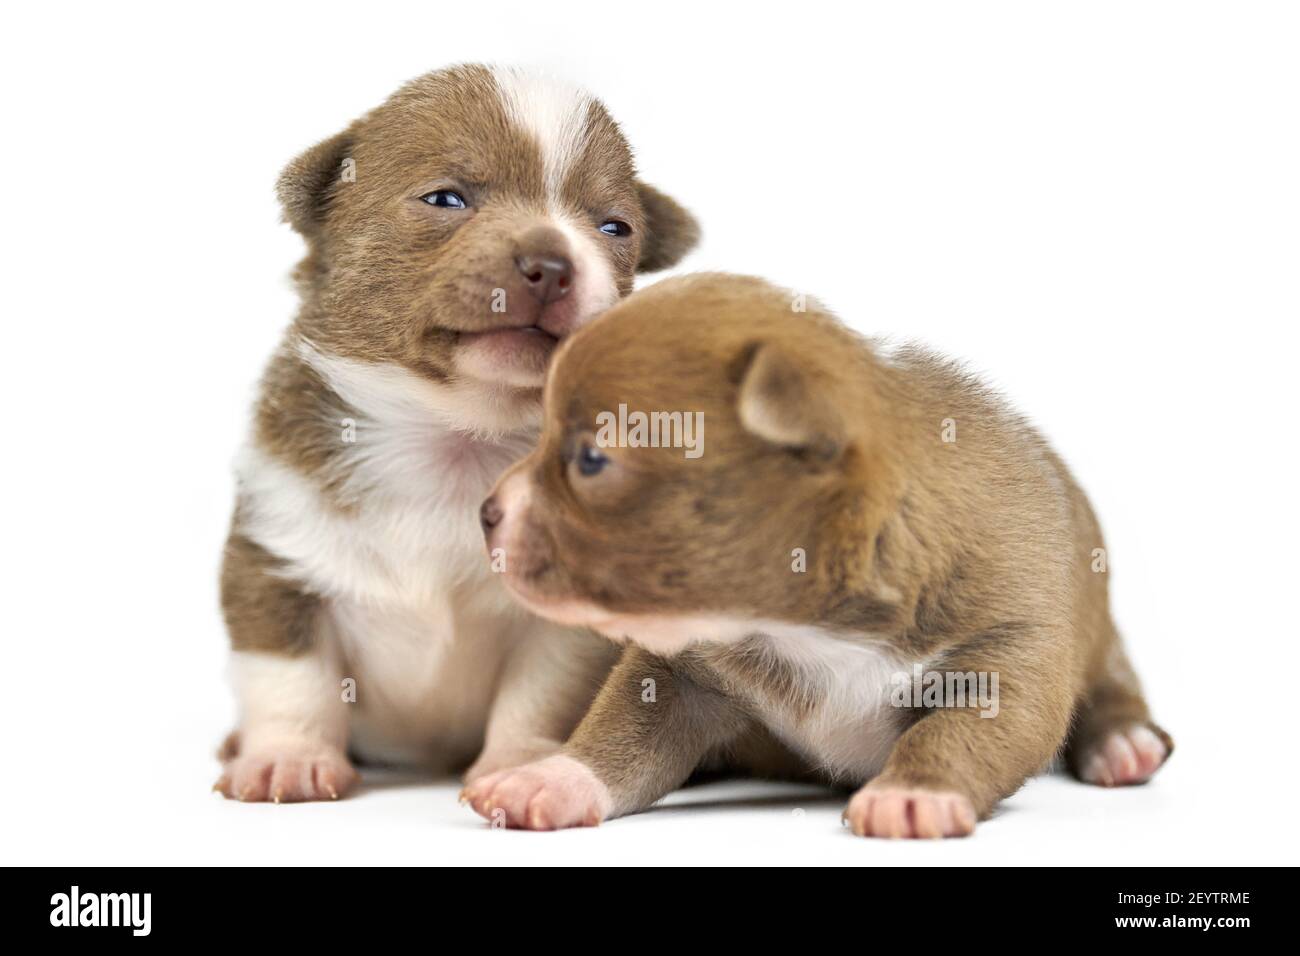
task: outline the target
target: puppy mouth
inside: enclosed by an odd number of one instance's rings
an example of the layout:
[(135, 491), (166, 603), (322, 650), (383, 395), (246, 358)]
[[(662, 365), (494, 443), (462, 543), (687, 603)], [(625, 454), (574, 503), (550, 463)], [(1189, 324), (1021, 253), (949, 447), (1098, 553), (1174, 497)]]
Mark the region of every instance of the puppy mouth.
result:
[(458, 333), (460, 367), (479, 380), (502, 382), (513, 386), (539, 388), (560, 338), (537, 325), (505, 326), (478, 331)]
[[(582, 600), (549, 594), (533, 586), (532, 582), (518, 575), (507, 574), (503, 576), (507, 589), (518, 603), (540, 617), (567, 626), (594, 626), (593, 621), (603, 621), (607, 615), (598, 607)], [(532, 575), (533, 581), (538, 576)]]
[(456, 365), (460, 372), (475, 380), (529, 390), (539, 389), (558, 345), (581, 324), (584, 313), (578, 301), (569, 296), (521, 314), (494, 316), (494, 323), (455, 331)]
[[(543, 582), (555, 569), (555, 562), (542, 558), (535, 558), (526, 553), (514, 557), (508, 571), (500, 576), (507, 588), (518, 601), (536, 612), (549, 605), (564, 602), (546, 594)], [(489, 554), (493, 554), (493, 543), (490, 539), (487, 543)]]
[(549, 354), (559, 342), (559, 337), (537, 325), (526, 326), (506, 326), (474, 332), (460, 332), (460, 338), (463, 344), (483, 344), (490, 347), (528, 352), (544, 351)]

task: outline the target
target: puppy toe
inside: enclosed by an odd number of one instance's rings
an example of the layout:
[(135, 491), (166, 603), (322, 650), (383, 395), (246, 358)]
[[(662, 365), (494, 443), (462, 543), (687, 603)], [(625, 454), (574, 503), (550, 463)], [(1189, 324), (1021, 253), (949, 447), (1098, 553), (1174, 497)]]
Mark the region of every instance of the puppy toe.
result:
[(976, 814), (970, 800), (959, 793), (868, 784), (854, 795), (844, 815), (855, 835), (897, 839), (902, 838), (934, 839), (969, 835), (975, 830)]
[(591, 770), (577, 760), (563, 755), (556, 755), (534, 763), (489, 775), (467, 786), (462, 795), (480, 815), (490, 820), (503, 819), (508, 827), (538, 830), (550, 830), (598, 824), (608, 813), (610, 802), (607, 790)]

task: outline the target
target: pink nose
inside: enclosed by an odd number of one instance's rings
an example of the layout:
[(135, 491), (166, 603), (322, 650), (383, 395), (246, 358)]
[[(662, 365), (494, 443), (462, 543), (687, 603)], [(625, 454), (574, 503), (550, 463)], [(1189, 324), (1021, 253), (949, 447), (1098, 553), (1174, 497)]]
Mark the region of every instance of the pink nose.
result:
[(524, 278), (528, 292), (544, 306), (567, 295), (572, 285), (573, 265), (567, 257), (556, 255), (520, 255), (516, 260), (517, 268)]
[(499, 525), (504, 513), (497, 501), (495, 496), (491, 496), (483, 502), (480, 511), (480, 523), (485, 535), (490, 538), (492, 530)]

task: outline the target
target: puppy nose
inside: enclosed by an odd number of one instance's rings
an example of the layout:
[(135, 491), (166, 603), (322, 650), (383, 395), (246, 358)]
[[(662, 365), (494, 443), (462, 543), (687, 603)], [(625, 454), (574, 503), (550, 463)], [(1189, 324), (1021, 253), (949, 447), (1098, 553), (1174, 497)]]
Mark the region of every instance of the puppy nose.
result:
[(544, 305), (564, 297), (572, 287), (573, 267), (571, 262), (567, 257), (551, 254), (523, 254), (516, 258), (517, 268), (524, 278), (527, 288), (531, 295)]
[(483, 503), (480, 510), (480, 522), (483, 530), (486, 535), (501, 522), (503, 511), (494, 496), (490, 496)]

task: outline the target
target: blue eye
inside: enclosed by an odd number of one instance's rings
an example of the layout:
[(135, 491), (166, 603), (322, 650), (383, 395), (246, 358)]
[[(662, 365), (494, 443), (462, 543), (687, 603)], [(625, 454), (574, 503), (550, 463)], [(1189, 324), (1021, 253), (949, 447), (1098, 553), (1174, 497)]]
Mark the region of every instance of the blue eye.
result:
[(624, 237), (631, 234), (631, 227), (625, 222), (618, 220), (609, 220), (600, 225), (599, 230), (604, 234), (613, 237)]
[(463, 197), (454, 191), (444, 189), (432, 192), (421, 197), (426, 203), (436, 207), (454, 209), (465, 209), (467, 205)]
[(608, 464), (609, 460), (599, 449), (589, 445), (584, 445), (580, 451), (577, 460), (578, 471), (584, 476), (593, 476), (599, 473)]

